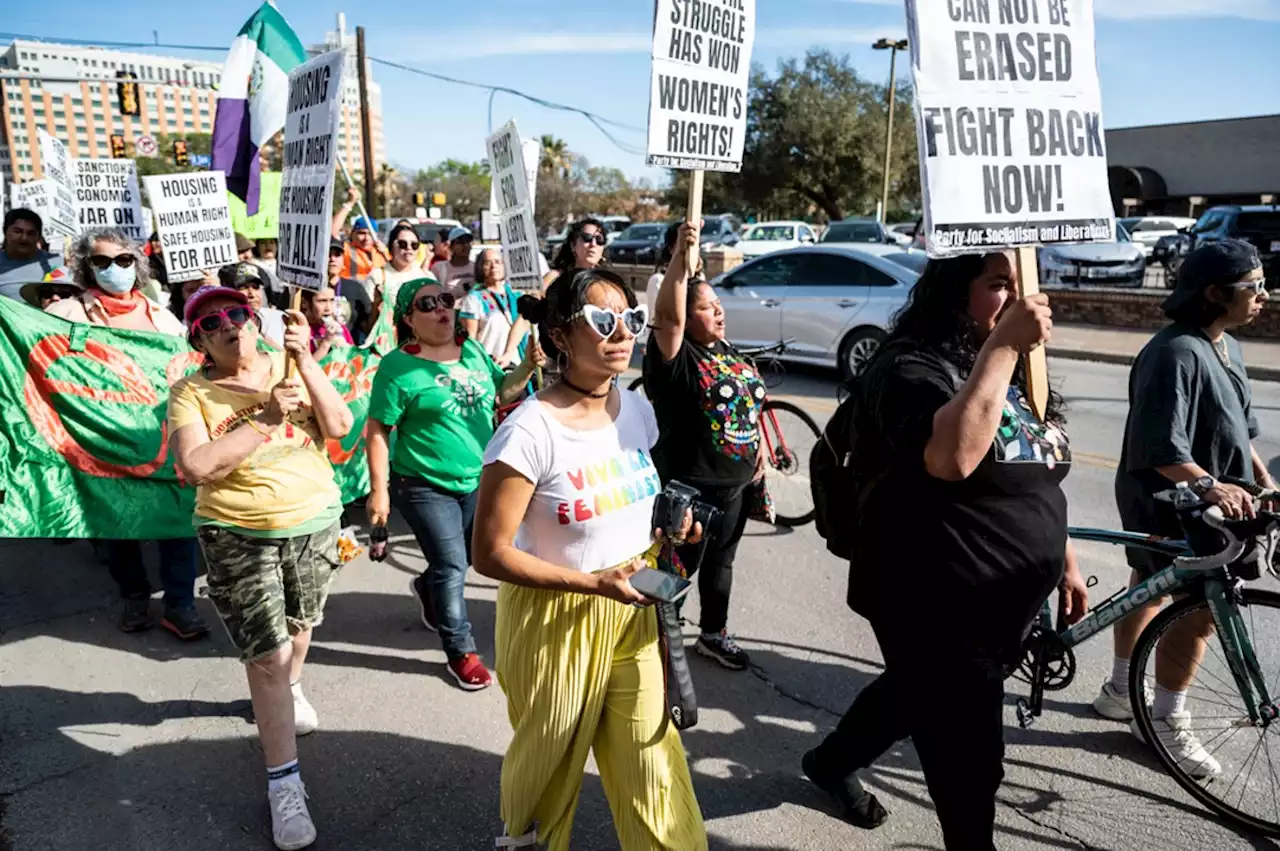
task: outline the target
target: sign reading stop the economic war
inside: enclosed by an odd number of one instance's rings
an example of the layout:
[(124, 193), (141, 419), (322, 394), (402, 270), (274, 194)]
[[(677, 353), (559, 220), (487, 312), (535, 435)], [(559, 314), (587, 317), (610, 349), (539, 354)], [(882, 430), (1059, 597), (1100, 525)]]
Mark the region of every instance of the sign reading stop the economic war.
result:
[(529, 186), (520, 138), (514, 122), (509, 122), (486, 141), (492, 181), (496, 189), (500, 212), (499, 216), (501, 237), (507, 276), (513, 287), (527, 290), (540, 289), (542, 281), (538, 259), (538, 247)]
[(672, 168), (735, 172), (741, 171), (747, 117), (750, 65), (755, 35), (755, 0), (664, 0), (657, 4), (654, 30), (647, 158), (647, 164)]
[(317, 291), (326, 283), (336, 159), (336, 142), (342, 110), (345, 50), (336, 50), (303, 63), (290, 72), (286, 119), (283, 138), (284, 158), (279, 209), (277, 268), (280, 279), (287, 284)]
[(205, 269), (216, 272), (219, 267), (236, 262), (237, 256), (223, 171), (212, 171), (199, 173), (144, 176), (163, 251), (168, 278), (172, 283), (200, 279)]
[[(180, 338), (162, 334), (124, 332), (62, 320), (12, 299), (0, 298), (0, 409), (8, 413), (0, 419), (0, 493), (4, 493), (4, 510), (0, 512), (0, 538), (100, 538), (150, 540), (190, 536), (195, 492), (182, 481), (174, 465), (166, 413), (170, 387), (195, 370), (204, 360)], [(325, 441), (344, 504), (368, 493), (369, 481), (364, 449), (370, 388), (382, 354), (393, 348), (388, 303), (364, 347), (333, 347), (320, 364), (351, 409), (356, 423), (346, 439)]]
[(959, 2), (955, 0), (907, 0), (927, 248), (934, 255), (987, 251), (996, 247), (1114, 240), (1115, 226), (1109, 185), (1094, 37), (1093, 0), (1001, 0), (990, 2)]
[(99, 159), (73, 159), (72, 163), (79, 224), (82, 230), (95, 227), (114, 227), (120, 229), (139, 242), (145, 241), (150, 235), (150, 223), (144, 218), (138, 184), (136, 164), (133, 160), (103, 158)]

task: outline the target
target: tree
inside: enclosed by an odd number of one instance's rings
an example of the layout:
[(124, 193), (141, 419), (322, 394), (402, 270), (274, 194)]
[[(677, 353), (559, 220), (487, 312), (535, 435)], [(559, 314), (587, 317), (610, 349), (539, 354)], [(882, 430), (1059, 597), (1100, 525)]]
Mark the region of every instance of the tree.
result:
[[(821, 50), (808, 53), (802, 61), (793, 59), (780, 62), (776, 76), (771, 78), (758, 66), (752, 70), (742, 172), (738, 174), (707, 174), (703, 209), (723, 209), (770, 217), (808, 217), (815, 214), (831, 222), (852, 215), (873, 215), (880, 196), (884, 170), (883, 151), (887, 122), (888, 86), (862, 80), (845, 57)], [(890, 213), (917, 210), (920, 193), (910, 90), (900, 85), (897, 91), (890, 192)], [(688, 173), (676, 172), (667, 198), (673, 207), (684, 208), (687, 197)]]
[(568, 147), (566, 142), (551, 135), (544, 135), (540, 137), (541, 151), (539, 168), (540, 172), (565, 178), (569, 176), (575, 157)]

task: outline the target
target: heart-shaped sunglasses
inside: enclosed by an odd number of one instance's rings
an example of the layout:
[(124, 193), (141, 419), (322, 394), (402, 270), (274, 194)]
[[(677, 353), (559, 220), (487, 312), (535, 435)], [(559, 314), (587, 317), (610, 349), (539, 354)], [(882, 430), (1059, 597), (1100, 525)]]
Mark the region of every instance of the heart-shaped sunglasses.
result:
[(580, 318), (585, 319), (589, 327), (603, 339), (609, 339), (614, 333), (620, 321), (632, 336), (638, 336), (648, 324), (648, 306), (642, 305), (629, 308), (619, 313), (589, 304), (570, 317), (570, 321)]

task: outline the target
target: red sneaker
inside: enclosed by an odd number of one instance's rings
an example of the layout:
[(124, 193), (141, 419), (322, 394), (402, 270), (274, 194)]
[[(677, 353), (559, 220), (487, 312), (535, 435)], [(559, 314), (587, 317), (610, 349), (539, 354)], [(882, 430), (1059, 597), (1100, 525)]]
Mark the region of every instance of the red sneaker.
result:
[(447, 664), (448, 669), (463, 690), (476, 691), (484, 689), (492, 685), (492, 677), (477, 653), (469, 653), (457, 659), (449, 660)]

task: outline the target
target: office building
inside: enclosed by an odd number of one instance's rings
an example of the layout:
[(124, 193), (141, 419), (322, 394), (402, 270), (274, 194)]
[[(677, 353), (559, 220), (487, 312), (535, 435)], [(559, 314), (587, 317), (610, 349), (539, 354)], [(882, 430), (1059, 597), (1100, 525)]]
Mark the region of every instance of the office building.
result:
[[(338, 13), (336, 30), (327, 33), (323, 44), (309, 46), (306, 51), (312, 57), (341, 48), (347, 50), (344, 79), (343, 115), (337, 145), (338, 156), (357, 180), (363, 172), (363, 155), (356, 42), (354, 34), (346, 31), (346, 19), (344, 13)], [(369, 92), (371, 135), (373, 143), (373, 159), (375, 176), (381, 164), (386, 161), (382, 120), (381, 89), (373, 80), (372, 67), (369, 67), (367, 76)]]

